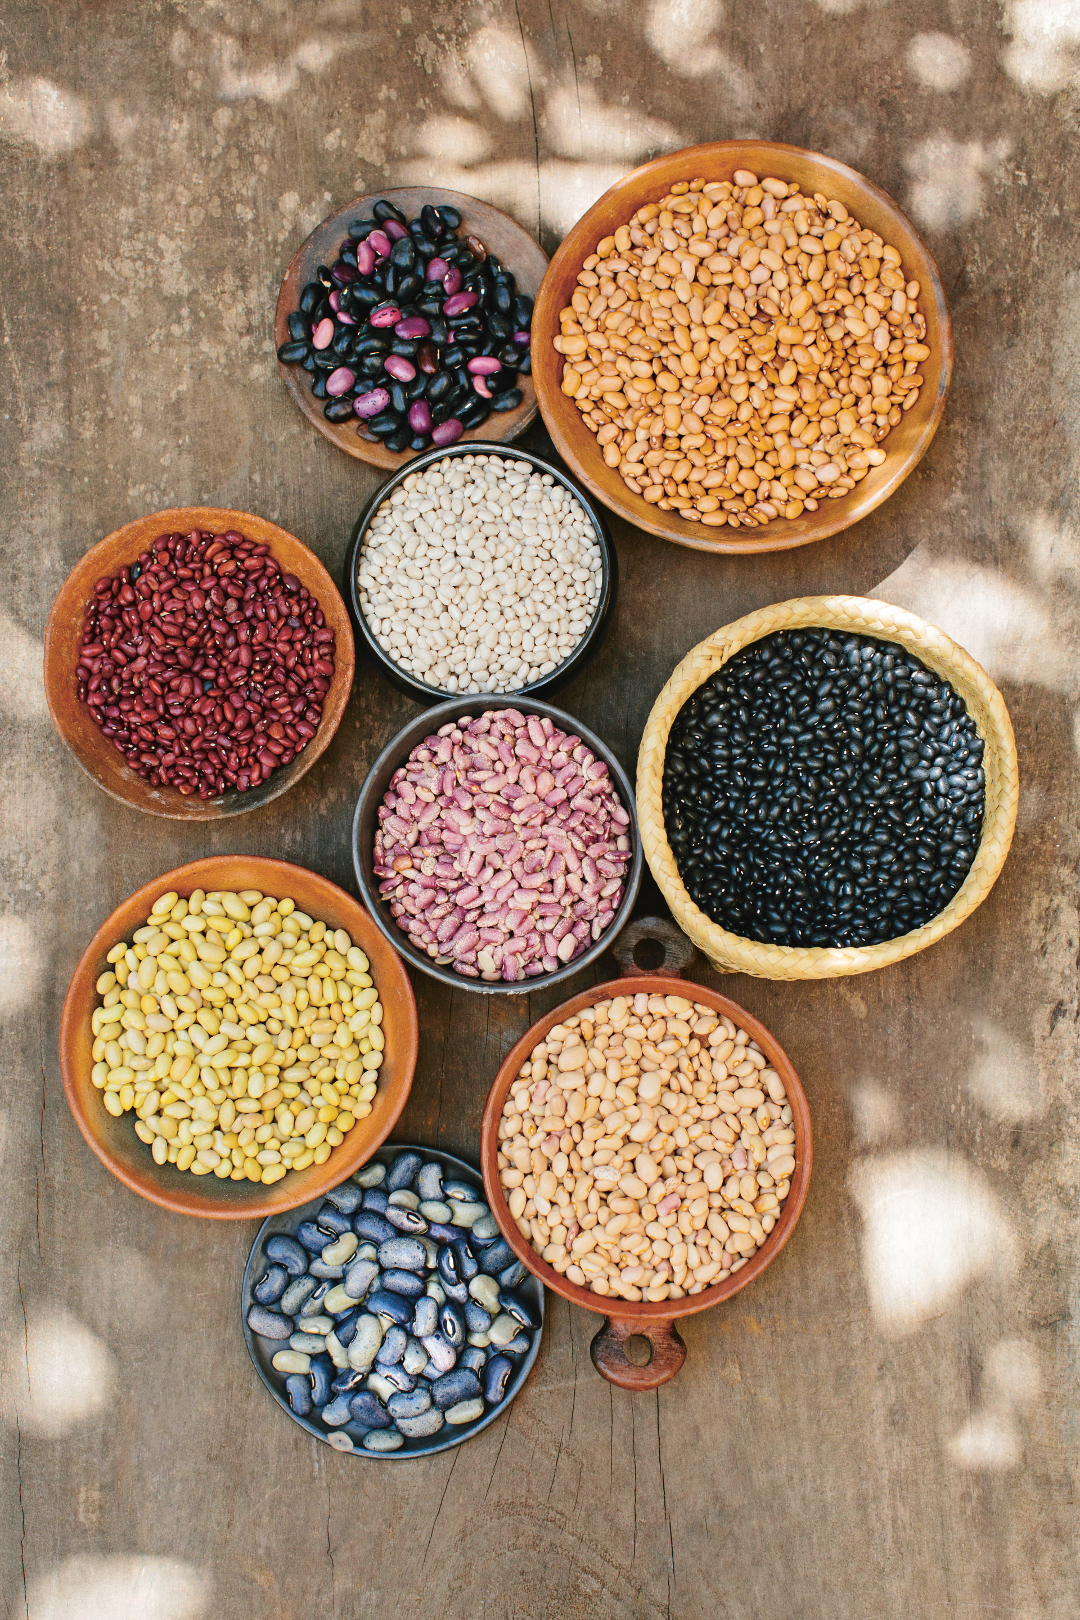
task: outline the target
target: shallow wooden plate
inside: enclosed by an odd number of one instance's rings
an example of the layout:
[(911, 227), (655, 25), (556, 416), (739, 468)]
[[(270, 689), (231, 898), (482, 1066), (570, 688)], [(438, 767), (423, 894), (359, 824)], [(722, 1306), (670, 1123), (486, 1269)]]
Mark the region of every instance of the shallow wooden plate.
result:
[[(517, 291), (535, 299), (548, 266), (548, 258), (534, 238), (512, 219), (491, 205), (455, 191), (429, 187), (394, 188), (357, 198), (316, 227), (296, 253), (281, 284), (275, 316), (274, 338), (275, 350), (289, 339), (287, 316), (297, 309), (302, 288), (314, 279), (318, 265), (333, 265), (352, 221), (371, 217), (373, 205), (384, 197), (413, 219), (425, 204), (454, 206), (463, 215), (457, 238), (474, 235), (515, 275)], [(324, 437), (353, 457), (382, 468), (397, 470), (420, 452), (389, 452), (381, 442), (371, 442), (358, 436), (355, 421), (331, 424), (323, 413), (323, 402), (312, 397), (310, 375), (299, 365), (278, 364), (287, 389), (303, 413)], [(458, 444), (473, 439), (508, 442), (525, 431), (537, 414), (537, 399), (531, 375), (518, 376), (524, 399), (515, 410), (492, 415), (480, 426), (464, 434)]]
[[(91, 548), (69, 574), (50, 611), (44, 639), (44, 684), (49, 709), (56, 730), (81, 768), (110, 796), (137, 809), (172, 819), (209, 821), (253, 810), (286, 792), (315, 764), (334, 736), (352, 690), (355, 658), (353, 633), (347, 609), (331, 577), (317, 557), (294, 536), (265, 519), (240, 511), (203, 507), (169, 509), (132, 521)], [(75, 676), (83, 638), (86, 608), (93, 597), (95, 582), (134, 562), (162, 533), (187, 533), (196, 528), (220, 533), (231, 528), (269, 548), (281, 571), (293, 573), (317, 600), (329, 628), (335, 632), (334, 654), (335, 670), (316, 734), (285, 768), (275, 771), (267, 781), (242, 793), (232, 789), (214, 800), (182, 795), (170, 786), (155, 787), (138, 775), (98, 728), (87, 705), (78, 698)]]
[[(939, 272), (926, 244), (894, 202), (863, 175), (826, 156), (779, 143), (748, 141), (713, 142), (675, 152), (633, 171), (608, 191), (571, 230), (552, 259), (534, 310), (532, 355), (535, 384), (543, 420), (566, 464), (606, 506), (639, 528), (684, 545), (709, 552), (766, 552), (808, 544), (852, 526), (884, 502), (906, 478), (926, 451), (941, 420), (951, 377), (953, 349), (951, 321)], [(616, 470), (608, 467), (595, 438), (573, 401), (560, 390), (564, 358), (551, 347), (560, 330), (559, 313), (569, 302), (584, 260), (594, 252), (597, 242), (628, 221), (638, 208), (665, 195), (675, 181), (699, 178), (727, 181), (738, 168), (799, 183), (805, 195), (820, 192), (843, 203), (862, 225), (877, 232), (901, 253), (906, 274), (921, 283), (920, 306), (926, 320), (931, 359), (922, 366), (926, 379), (917, 403), (883, 441), (887, 459), (843, 498), (822, 500), (817, 511), (791, 521), (780, 519), (753, 530), (709, 528), (657, 509), (629, 490)]]
[[(65, 999), (60, 1030), (61, 1073), (67, 1100), (82, 1135), (99, 1159), (130, 1189), (169, 1210), (213, 1219), (246, 1220), (292, 1209), (336, 1186), (366, 1161), (393, 1128), (411, 1089), (418, 1048), (418, 1027), (414, 993), (403, 963), (357, 900), (320, 875), (292, 864), (255, 856), (227, 855), (191, 862), (145, 884), (112, 913), (95, 934), (76, 967)], [(291, 897), (309, 916), (345, 930), (370, 960), (372, 977), (384, 1010), (385, 1057), (370, 1115), (357, 1123), (323, 1165), (288, 1174), (269, 1188), (253, 1182), (193, 1176), (168, 1164), (157, 1166), (148, 1147), (134, 1133), (134, 1113), (115, 1118), (108, 1113), (92, 1080), (92, 1014), (99, 1001), (95, 985), (107, 966), (108, 950), (142, 926), (156, 898), (173, 889), (186, 898), (196, 889), (258, 889), (277, 898)]]

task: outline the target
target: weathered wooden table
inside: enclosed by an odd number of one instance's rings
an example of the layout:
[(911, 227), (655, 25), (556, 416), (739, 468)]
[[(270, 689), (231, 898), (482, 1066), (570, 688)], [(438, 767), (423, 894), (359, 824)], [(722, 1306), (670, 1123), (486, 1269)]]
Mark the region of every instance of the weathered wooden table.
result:
[[(1076, 899), (1076, 372), (1080, 349), (1075, 8), (1027, 0), (1008, 6), (777, 0), (737, 11), (710, 0), (491, 0), (485, 5), (344, 0), (51, 7), (9, 0), (3, 15), (0, 126), (6, 181), (3, 330), (6, 597), (0, 694), (5, 742), (0, 1004), (3, 1015), (3, 1604), (28, 1620), (306, 1620), (312, 1616), (547, 1620), (750, 1615), (757, 1620), (930, 1620), (938, 1615), (1060, 1620), (1075, 1613)], [(269, 331), (279, 275), (310, 225), (354, 194), (409, 180), (459, 187), (508, 208), (550, 246), (610, 179), (655, 151), (745, 132), (829, 151), (866, 172), (908, 207), (938, 254), (956, 321), (957, 371), (945, 422), (922, 466), (887, 506), (846, 536), (792, 554), (712, 560), (616, 526), (621, 595), (607, 646), (561, 700), (631, 766), (652, 698), (683, 651), (720, 624), (773, 599), (836, 590), (887, 596), (944, 625), (1004, 686), (1018, 734), (1023, 791), (1017, 842), (992, 898), (958, 933), (914, 960), (869, 978), (788, 986), (738, 979), (723, 985), (779, 1035), (810, 1093), (818, 1148), (809, 1201), (792, 1243), (752, 1290), (685, 1325), (688, 1359), (679, 1379), (649, 1397), (611, 1390), (587, 1358), (596, 1320), (553, 1299), (536, 1372), (510, 1414), (472, 1443), (431, 1461), (384, 1465), (331, 1453), (290, 1425), (255, 1378), (241, 1338), (236, 1299), (251, 1230), (186, 1221), (143, 1203), (114, 1182), (82, 1143), (63, 1102), (56, 1051), (58, 1008), (82, 944), (115, 903), (148, 878), (204, 851), (256, 850), (307, 864), (350, 886), (349, 819), (369, 761), (414, 709), (366, 665), (334, 747), (296, 791), (264, 810), (205, 831), (127, 814), (82, 777), (51, 731), (40, 690), (40, 637), (51, 600), (75, 558), (102, 534), (153, 508), (204, 501), (272, 516), (339, 570), (349, 529), (376, 476), (325, 445), (286, 399)], [(400, 1134), (476, 1157), (479, 1110), (500, 1058), (548, 999), (487, 1000), (418, 980), (422, 1057)]]

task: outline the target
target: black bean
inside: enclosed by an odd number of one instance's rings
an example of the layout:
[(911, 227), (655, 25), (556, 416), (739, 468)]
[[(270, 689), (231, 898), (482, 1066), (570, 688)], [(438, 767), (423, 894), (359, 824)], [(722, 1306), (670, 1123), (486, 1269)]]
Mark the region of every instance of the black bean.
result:
[(506, 317), (510, 316), (513, 306), (513, 293), (505, 281), (500, 281), (495, 284), (493, 298), (494, 308), (501, 316)]
[(315, 398), (324, 399), (328, 397), (326, 384), (327, 372), (321, 372), (313, 384), (312, 389), (312, 393)]
[(384, 443), (388, 449), (396, 453), (400, 453), (409, 447), (412, 431), (410, 427), (406, 424), (384, 438)]
[(381, 224), (391, 219), (403, 226), (407, 223), (405, 215), (393, 204), (385, 199), (381, 199), (375, 203), (372, 211), (375, 220)]
[(321, 283), (312, 281), (306, 285), (301, 294), (298, 307), (301, 312), (310, 313), (324, 297), (324, 290)]
[(530, 326), (533, 309), (533, 299), (525, 295), (518, 294), (514, 301), (512, 314), (516, 325), (516, 329), (527, 330)]
[(736, 934), (783, 944), (864, 945), (916, 928), (938, 913), (960, 886), (976, 851), (984, 785), (968, 774), (971, 748), (981, 757), (982, 745), (958, 695), (899, 646), (863, 638), (811, 630), (778, 634), (743, 650), (698, 690), (675, 719), (665, 761), (664, 804), (669, 836), (684, 882), (701, 908)]
[(441, 221), (453, 231), (457, 230), (462, 222), (462, 215), (456, 208), (450, 205), (438, 205), (436, 211)]
[(310, 323), (298, 309), (289, 315), (287, 324), (290, 335), (293, 340), (308, 339), (310, 332)]
[(430, 403), (434, 404), (446, 397), (454, 386), (452, 378), (446, 371), (441, 371), (432, 377), (428, 385), (426, 396)]
[(437, 240), (446, 234), (446, 222), (441, 218), (438, 210), (432, 204), (427, 204), (421, 209), (420, 220), (425, 233), (432, 239)]
[(490, 416), (490, 408), (489, 403), (476, 395), (473, 402), (462, 407), (457, 413), (458, 418), (466, 430), (470, 430), (479, 426)]
[(401, 414), (388, 410), (369, 420), (366, 424), (370, 431), (380, 437), (385, 437), (401, 429)]
[(425, 285), (424, 278), (419, 274), (414, 272), (403, 275), (397, 284), (396, 295), (402, 304), (408, 303), (419, 295)]
[(330, 290), (333, 284), (331, 269), (325, 265), (319, 265), (316, 271), (316, 278), (325, 290)]
[(411, 236), (406, 235), (394, 243), (390, 255), (391, 262), (396, 266), (409, 271), (415, 266), (417, 258), (417, 252), (415, 244)]
[(303, 340), (290, 340), (279, 347), (277, 354), (279, 361), (286, 364), (302, 361), (310, 354), (309, 344)]
[(430, 443), (430, 434), (415, 434), (409, 441), (408, 448), (414, 451), (418, 452), (426, 448)]
[(404, 415), (407, 411), (409, 402), (404, 385), (399, 382), (392, 381), (389, 386), (390, 400), (390, 410), (400, 415)]
[(353, 221), (348, 228), (349, 237), (356, 243), (365, 240), (376, 227), (374, 221)]
[(490, 404), (491, 412), (503, 412), (515, 409), (522, 401), (523, 396), (521, 389), (513, 388), (497, 394), (493, 394)]

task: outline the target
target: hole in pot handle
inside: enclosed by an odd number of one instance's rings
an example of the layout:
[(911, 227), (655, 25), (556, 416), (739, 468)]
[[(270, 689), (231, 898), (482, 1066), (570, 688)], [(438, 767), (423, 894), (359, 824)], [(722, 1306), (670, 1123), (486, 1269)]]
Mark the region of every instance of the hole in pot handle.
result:
[(622, 931), (612, 949), (623, 976), (648, 974), (682, 976), (690, 966), (695, 954), (695, 947), (683, 932), (669, 921), (655, 917), (644, 917), (633, 921)]
[[(619, 1387), (633, 1391), (646, 1391), (656, 1388), (675, 1377), (685, 1360), (686, 1348), (674, 1321), (662, 1319), (608, 1319), (592, 1340), (591, 1357), (595, 1367), (605, 1379)], [(627, 1341), (638, 1336), (648, 1341), (652, 1352), (646, 1364), (638, 1365), (626, 1355)]]

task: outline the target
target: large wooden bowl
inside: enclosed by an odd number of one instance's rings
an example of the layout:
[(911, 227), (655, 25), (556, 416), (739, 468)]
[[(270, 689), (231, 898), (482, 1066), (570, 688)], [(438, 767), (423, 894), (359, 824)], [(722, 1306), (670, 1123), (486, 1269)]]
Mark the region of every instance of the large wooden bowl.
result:
[[(282, 281), (275, 314), (274, 341), (276, 349), (289, 340), (287, 318), (298, 306), (303, 287), (314, 279), (319, 265), (332, 265), (353, 221), (370, 217), (373, 205), (384, 197), (412, 219), (425, 204), (453, 206), (463, 215), (457, 238), (474, 235), (514, 274), (518, 292), (536, 298), (549, 263), (537, 241), (510, 217), (490, 205), (455, 191), (431, 187), (410, 187), (385, 190), (357, 198), (321, 223), (298, 249)], [(310, 375), (299, 365), (278, 363), (282, 378), (295, 403), (322, 435), (351, 456), (384, 469), (399, 469), (418, 452), (391, 452), (381, 443), (359, 437), (355, 420), (332, 424), (323, 413), (324, 402), (312, 397)], [(464, 433), (458, 444), (474, 439), (507, 442), (521, 435), (536, 417), (537, 399), (532, 377), (521, 373), (522, 402), (515, 410), (492, 415), (479, 427)]]
[[(592, 1341), (591, 1354), (598, 1371), (612, 1383), (629, 1390), (652, 1390), (677, 1375), (687, 1352), (676, 1325), (679, 1319), (725, 1302), (761, 1275), (791, 1237), (805, 1201), (812, 1164), (812, 1135), (808, 1100), (789, 1058), (774, 1037), (744, 1009), (711, 989), (659, 973), (638, 973), (585, 990), (545, 1015), (516, 1043), (501, 1066), (485, 1105), (481, 1130), (481, 1166), (489, 1205), (508, 1244), (525, 1266), (555, 1292), (576, 1305), (605, 1317), (604, 1325)], [(654, 1303), (628, 1301), (598, 1294), (570, 1282), (545, 1261), (521, 1233), (508, 1207), (498, 1174), (498, 1125), (509, 1089), (533, 1049), (556, 1024), (598, 1002), (618, 995), (631, 997), (641, 992), (651, 995), (677, 995), (701, 1002), (733, 1020), (750, 1034), (784, 1082), (793, 1117), (792, 1125), (796, 1138), (796, 1166), (785, 1203), (773, 1231), (739, 1271), (717, 1285), (681, 1299)], [(625, 1354), (626, 1340), (639, 1335), (650, 1341), (651, 1355), (645, 1366), (632, 1363)]]
[[(112, 913), (95, 934), (76, 967), (65, 999), (60, 1030), (60, 1063), (66, 1097), (81, 1133), (98, 1157), (127, 1187), (167, 1209), (212, 1219), (247, 1220), (295, 1208), (334, 1187), (363, 1164), (391, 1131), (408, 1097), (416, 1065), (418, 1029), (415, 1001), (405, 966), (355, 899), (320, 875), (288, 863), (260, 857), (235, 855), (193, 861), (145, 884)], [(239, 890), (254, 888), (279, 898), (290, 897), (312, 918), (346, 930), (370, 960), (372, 976), (384, 1010), (385, 1057), (370, 1115), (358, 1121), (323, 1164), (288, 1174), (272, 1186), (197, 1176), (154, 1162), (149, 1148), (134, 1133), (134, 1113), (115, 1118), (108, 1113), (92, 1080), (92, 1014), (100, 999), (95, 987), (111, 947), (143, 925), (155, 899), (173, 889), (186, 898), (197, 888)]]
[[(943, 414), (952, 368), (952, 327), (940, 275), (929, 250), (908, 219), (884, 192), (853, 170), (829, 157), (784, 144), (744, 140), (709, 143), (675, 152), (636, 169), (604, 194), (571, 230), (552, 259), (535, 308), (532, 329), (533, 374), (543, 420), (566, 464), (606, 506), (639, 528), (684, 545), (709, 552), (764, 552), (808, 544), (852, 526), (885, 501), (910, 473), (929, 446)], [(921, 282), (920, 307), (926, 319), (931, 358), (924, 365), (925, 382), (917, 402), (881, 444), (887, 458), (842, 498), (822, 500), (817, 511), (793, 520), (778, 519), (751, 531), (704, 527), (659, 510), (628, 489), (617, 471), (604, 463), (602, 451), (573, 400), (561, 392), (564, 359), (551, 345), (560, 330), (559, 314), (569, 301), (585, 258), (644, 204), (661, 199), (675, 182), (688, 179), (729, 180), (737, 168), (798, 183), (805, 194), (821, 193), (841, 201), (863, 226), (877, 232), (900, 252), (907, 277)]]
[[(156, 512), (127, 524), (90, 549), (68, 576), (50, 612), (44, 639), (44, 679), (46, 698), (55, 728), (80, 767), (110, 796), (139, 810), (171, 819), (209, 821), (255, 809), (286, 792), (314, 765), (335, 735), (353, 686), (355, 656), (353, 634), (347, 609), (328, 571), (302, 542), (270, 521), (241, 511), (203, 507), (187, 507)], [(316, 599), (334, 636), (335, 670), (315, 735), (289, 764), (246, 792), (231, 790), (210, 801), (183, 795), (169, 785), (156, 787), (138, 775), (98, 728), (87, 705), (77, 696), (76, 673), (82, 644), (86, 609), (92, 600), (96, 581), (135, 561), (161, 534), (197, 529), (219, 532), (233, 529), (268, 547), (282, 570), (294, 574)]]

